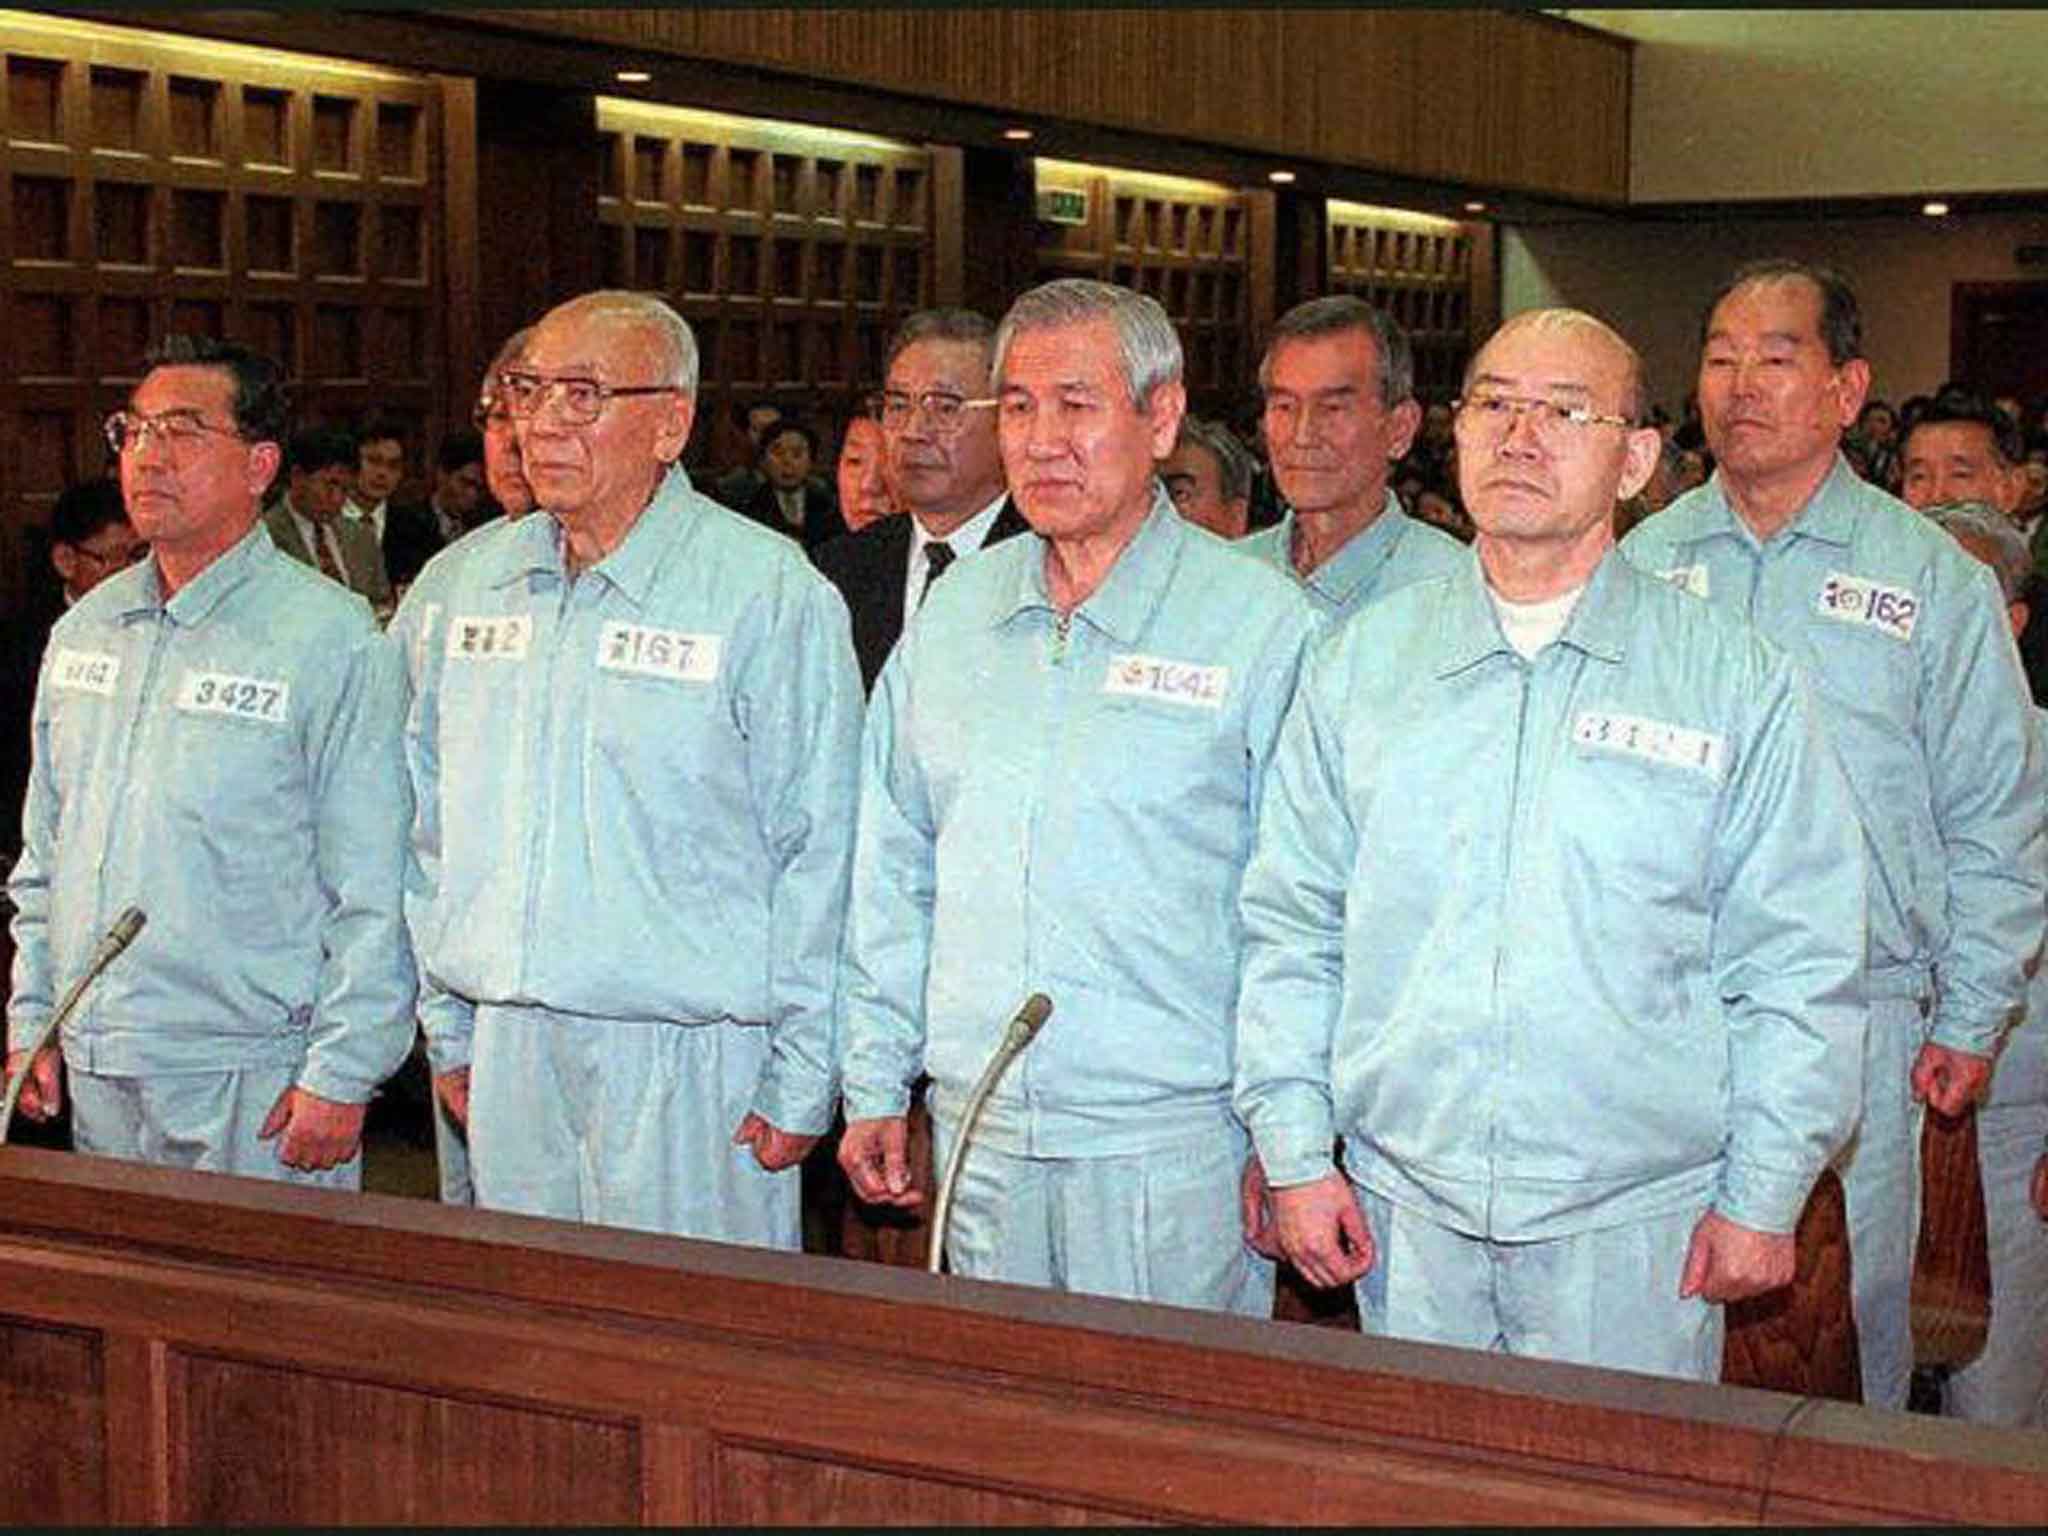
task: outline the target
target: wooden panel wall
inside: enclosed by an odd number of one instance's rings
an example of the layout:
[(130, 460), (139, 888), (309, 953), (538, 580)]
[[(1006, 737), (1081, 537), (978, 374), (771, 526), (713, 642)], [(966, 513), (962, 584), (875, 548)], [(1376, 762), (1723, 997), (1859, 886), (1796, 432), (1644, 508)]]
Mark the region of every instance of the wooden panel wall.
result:
[(1483, 337), (1474, 300), (1475, 254), (1489, 237), (1488, 228), (1404, 217), (1399, 212), (1335, 203), (1327, 206), (1327, 293), (1355, 293), (1398, 322), (1414, 342), (1417, 396), (1427, 401), (1446, 400), (1455, 395), (1469, 353)]
[(0, 1406), (11, 1434), (10, 1476), (0, 1480), (0, 1521), (140, 1523), (1096, 1523), (1112, 1521), (1331, 1523), (2039, 1522), (2048, 1487), (2036, 1437), (1784, 1398), (769, 1252), (0, 1147)]
[(924, 147), (862, 136), (822, 134), (799, 126), (598, 98), (600, 279), (604, 284), (663, 292), (689, 321), (700, 345), (700, 421), (735, 400), (769, 399), (810, 414), (843, 415), (857, 394), (880, 386), (887, 339), (905, 315), (933, 301), (933, 155)]
[(1088, 197), (1088, 222), (1078, 225), (1040, 222), (1037, 281), (1069, 276), (1093, 277), (1146, 293), (1160, 302), (1181, 336), (1190, 398), (1204, 411), (1226, 408), (1252, 386), (1252, 291), (1258, 279), (1252, 268), (1253, 196), (1237, 188), (1040, 158), (1036, 165), (1039, 190), (1078, 190)]
[(0, 30), (0, 168), (6, 217), (0, 224), (0, 327), (12, 366), (0, 370), (0, 511), (11, 534), (46, 518), (49, 501), (70, 481), (100, 472), (107, 460), (99, 425), (137, 382), (146, 345), (171, 330), (235, 338), (281, 360), (293, 380), (301, 420), (350, 419), (374, 407), (426, 428), (439, 411), (444, 305), (442, 108), (432, 79), (110, 28), (18, 25)]
[(641, 11), (483, 11), (462, 13), (521, 29), (767, 68), (1023, 113), (1535, 193), (1620, 203), (1626, 199), (1630, 54), (1625, 41), (1537, 17), (1480, 10), (962, 9), (812, 11), (673, 9)]

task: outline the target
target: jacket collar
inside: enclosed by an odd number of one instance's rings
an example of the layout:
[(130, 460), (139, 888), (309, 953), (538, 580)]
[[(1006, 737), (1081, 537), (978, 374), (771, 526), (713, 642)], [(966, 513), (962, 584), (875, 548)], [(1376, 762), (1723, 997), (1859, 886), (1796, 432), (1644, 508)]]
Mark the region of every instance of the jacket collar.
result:
[[(672, 467), (621, 542), (590, 569), (637, 607), (645, 607), (652, 594), (654, 583), (670, 552), (685, 543), (699, 528), (711, 504), (692, 490), (685, 473)], [(497, 551), (494, 566), (484, 577), (486, 586), (501, 588), (537, 575), (548, 575), (566, 581), (565, 535), (558, 520), (541, 508), (518, 519), (511, 538)]]
[[(1625, 641), (1638, 599), (1634, 575), (1617, 549), (1610, 549), (1596, 568), (1557, 641), (1595, 659), (1618, 664), (1626, 655)], [(1515, 654), (1505, 637), (1476, 552), (1446, 584), (1441, 615), (1440, 677), (1449, 677), (1496, 653)]]
[[(1189, 536), (1188, 528), (1155, 480), (1151, 509), (1098, 587), (1073, 612), (1120, 644), (1136, 644), (1161, 600)], [(995, 615), (999, 624), (1028, 609), (1054, 609), (1045, 581), (1044, 564), (1050, 553), (1048, 542), (1040, 538), (1034, 557), (1018, 561), (1010, 593)]]
[(202, 623), (268, 560), (279, 558), (267, 528), (259, 518), (238, 542), (226, 549), (166, 601), (161, 571), (153, 557), (109, 578), (109, 584), (118, 583), (118, 617), (125, 621), (161, 612), (182, 628)]

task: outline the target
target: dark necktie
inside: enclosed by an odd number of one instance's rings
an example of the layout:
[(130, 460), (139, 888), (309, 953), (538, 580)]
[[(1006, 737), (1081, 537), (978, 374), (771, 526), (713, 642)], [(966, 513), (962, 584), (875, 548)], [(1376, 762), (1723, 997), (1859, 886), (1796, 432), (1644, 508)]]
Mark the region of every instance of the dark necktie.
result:
[(322, 573), (339, 584), (347, 587), (348, 581), (331, 543), (328, 529), (322, 524), (312, 522), (311, 527), (317, 566)]
[(920, 596), (920, 605), (928, 594), (931, 586), (946, 570), (955, 558), (955, 552), (943, 539), (927, 543), (925, 549), (927, 564), (925, 581)]

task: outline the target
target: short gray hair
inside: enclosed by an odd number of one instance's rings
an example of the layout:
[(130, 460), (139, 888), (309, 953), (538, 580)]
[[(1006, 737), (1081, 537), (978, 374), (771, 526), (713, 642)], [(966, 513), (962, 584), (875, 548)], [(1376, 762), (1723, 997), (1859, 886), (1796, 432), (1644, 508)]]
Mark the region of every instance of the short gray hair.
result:
[(680, 314), (661, 297), (652, 293), (615, 289), (593, 291), (568, 301), (550, 311), (550, 315), (566, 310), (591, 311), (626, 319), (652, 334), (661, 344), (666, 356), (665, 377), (646, 382), (676, 387), (683, 394), (695, 396), (698, 384), (699, 354), (693, 332)]
[(913, 345), (928, 341), (979, 345), (986, 359), (996, 330), (987, 318), (977, 311), (958, 307), (934, 307), (913, 312), (902, 321), (889, 341), (884, 362), (885, 375), (903, 352)]
[(1377, 362), (1381, 405), (1390, 410), (1413, 397), (1414, 355), (1411, 340), (1396, 320), (1353, 294), (1339, 294), (1306, 301), (1291, 308), (1277, 321), (1261, 361), (1258, 376), (1261, 389), (1268, 388), (1273, 355), (1283, 342), (1337, 335), (1354, 330), (1363, 331), (1371, 340)]
[(1941, 503), (1924, 508), (1923, 515), (1952, 536), (1968, 535), (1983, 541), (1990, 549), (1993, 558), (1988, 562), (1996, 575), (2006, 603), (2021, 600), (2034, 564), (2025, 538), (2010, 518), (1985, 502), (1972, 500)]
[(1221, 424), (1186, 415), (1181, 422), (1176, 442), (1176, 449), (1191, 445), (1207, 450), (1217, 462), (1220, 493), (1225, 501), (1248, 499), (1251, 493), (1254, 465), (1250, 454), (1232, 432)]
[(1009, 347), (1020, 332), (1057, 328), (1108, 320), (1116, 333), (1121, 369), (1131, 403), (1138, 410), (1146, 409), (1157, 386), (1182, 379), (1185, 363), (1179, 337), (1162, 307), (1153, 299), (1130, 289), (1090, 279), (1058, 279), (1027, 291), (1012, 304), (997, 328), (990, 374), (992, 388), (998, 388)]

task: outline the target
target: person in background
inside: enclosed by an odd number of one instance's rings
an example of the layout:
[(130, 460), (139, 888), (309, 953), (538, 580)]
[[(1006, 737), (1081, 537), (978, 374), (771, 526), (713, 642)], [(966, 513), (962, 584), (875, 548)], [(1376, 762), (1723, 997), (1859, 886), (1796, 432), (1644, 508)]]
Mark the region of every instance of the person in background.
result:
[(1395, 321), (1354, 296), (1344, 295), (1307, 301), (1280, 317), (1261, 364), (1260, 380), (1265, 396), (1264, 428), (1274, 476), (1290, 510), (1282, 523), (1247, 540), (1246, 550), (1290, 575), (1326, 617), (1345, 618), (1408, 582), (1462, 563), (1470, 557), (1454, 538), (1409, 516), (1388, 488), (1390, 466), (1404, 457), (1417, 429), (1422, 409), (1413, 397), (1413, 352), (1408, 336)]
[(839, 511), (848, 532), (852, 534), (903, 510), (887, 479), (885, 441), (878, 417), (864, 412), (849, 419), (843, 434), (835, 474)]
[(846, 532), (832, 491), (812, 477), (818, 450), (817, 436), (807, 424), (785, 417), (774, 425), (763, 440), (761, 456), (763, 483), (739, 510), (753, 521), (797, 540), (807, 552), (815, 552), (823, 543)]
[(363, 596), (380, 616), (387, 616), (393, 600), (380, 549), (370, 527), (342, 515), (356, 458), (355, 442), (345, 430), (316, 426), (294, 433), (288, 445), (287, 490), (269, 504), (264, 516), (272, 540), (285, 555), (313, 567), (335, 582)]
[[(2036, 1429), (2048, 1428), (2048, 967), (2037, 967), (2029, 984), (2025, 1016), (2006, 1034), (1994, 1063), (1989, 1089), (1977, 1110), (1977, 1144), (1987, 1228), (1991, 1317), (1982, 1353), (1950, 1374), (1944, 1388), (1944, 1412), (1972, 1422)], [(2014, 633), (2027, 627), (2033, 557), (2003, 509), (1981, 500), (1934, 504), (1924, 509), (1930, 520), (1996, 574)], [(2048, 735), (2048, 712), (2037, 708), (2030, 711), (2037, 740)]]
[(1251, 457), (1225, 427), (1189, 416), (1184, 417), (1172, 451), (1159, 463), (1159, 473), (1174, 506), (1185, 519), (1229, 541), (1245, 537), (1248, 527), (1249, 503), (1254, 465)]

